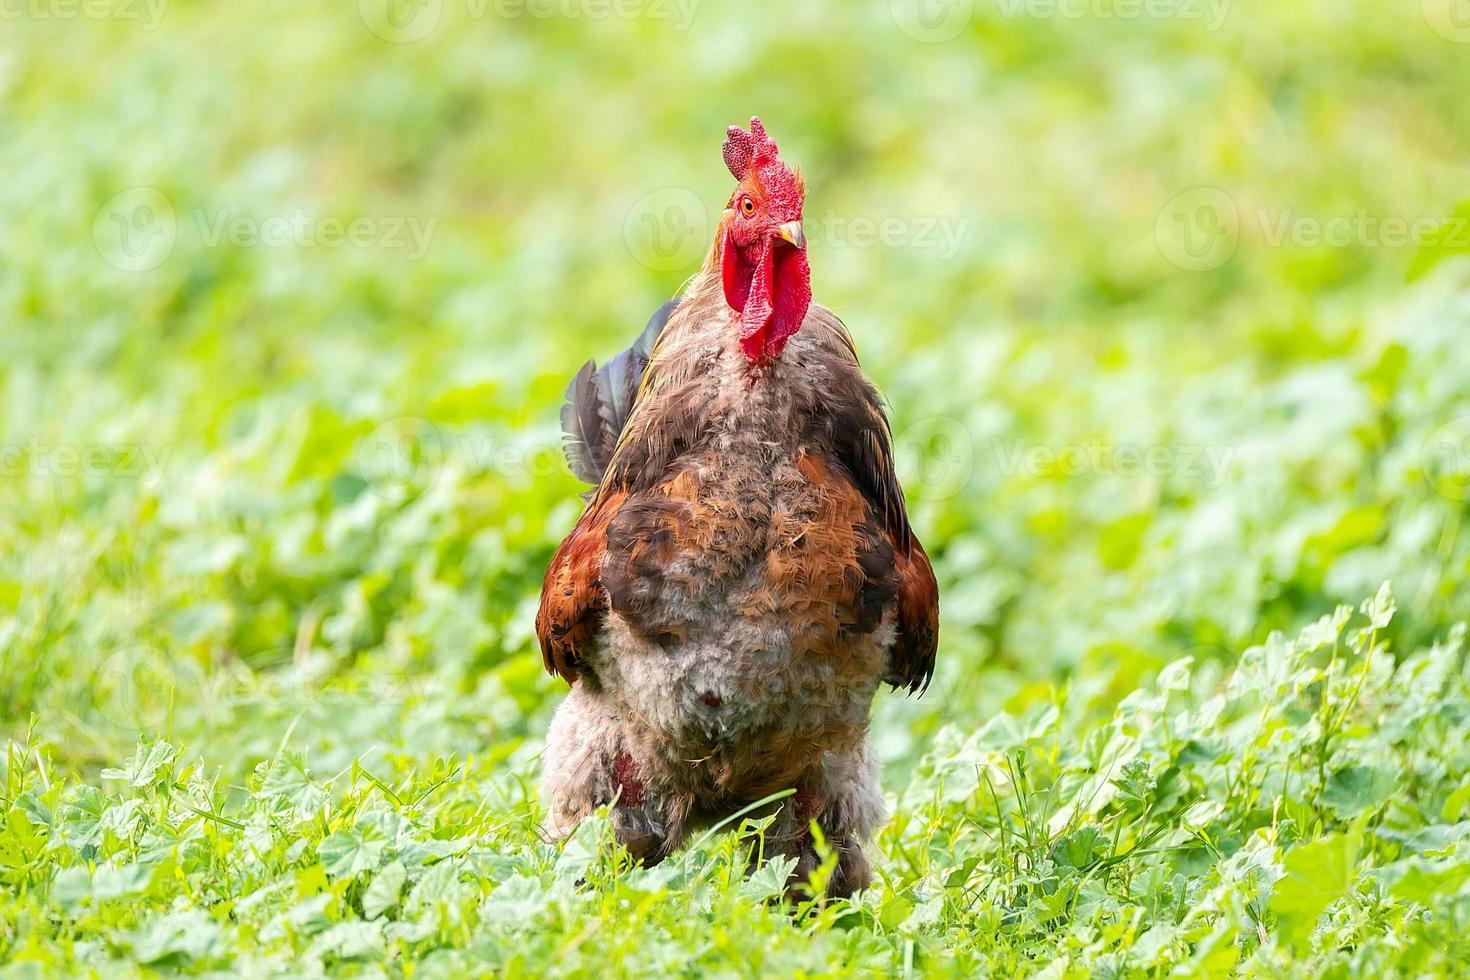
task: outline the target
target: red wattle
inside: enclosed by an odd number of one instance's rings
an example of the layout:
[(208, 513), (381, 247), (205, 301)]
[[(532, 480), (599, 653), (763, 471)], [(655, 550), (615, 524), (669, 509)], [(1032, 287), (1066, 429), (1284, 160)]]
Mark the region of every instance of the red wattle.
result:
[(766, 329), (774, 313), (773, 298), (773, 244), (768, 240), (763, 245), (749, 284), (748, 296), (741, 311), (741, 329), (739, 337), (745, 354), (752, 361), (758, 360), (764, 352), (767, 342)]
[(811, 300), (810, 270), (805, 250), (773, 244), (775, 255), (773, 274), (772, 316), (766, 331), (765, 355), (774, 358), (780, 355), (789, 339), (798, 332), (807, 313)]
[(727, 304), (740, 315), (741, 327), (739, 337), (743, 351), (751, 362), (780, 356), (790, 337), (799, 330), (811, 302), (810, 271), (804, 250), (790, 248), (774, 239), (764, 241), (753, 263), (734, 241), (728, 229), (722, 242), (721, 269), (722, 284)]
[(735, 243), (732, 231), (726, 228), (721, 247), (721, 272), (723, 289), (728, 305), (737, 312), (743, 311), (750, 290), (752, 271), (747, 263), (742, 260), (739, 247)]

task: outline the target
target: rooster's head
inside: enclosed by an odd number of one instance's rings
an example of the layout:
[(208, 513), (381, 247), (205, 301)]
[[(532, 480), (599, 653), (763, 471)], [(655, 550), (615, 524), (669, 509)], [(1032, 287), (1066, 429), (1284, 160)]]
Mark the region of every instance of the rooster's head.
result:
[(723, 159), (738, 183), (722, 216), (717, 244), (724, 294), (729, 306), (739, 314), (741, 347), (751, 362), (777, 358), (801, 325), (811, 300), (810, 273), (801, 221), (805, 190), (802, 178), (781, 160), (776, 143), (767, 135), (759, 119), (752, 116), (749, 132), (730, 126), (723, 148)]

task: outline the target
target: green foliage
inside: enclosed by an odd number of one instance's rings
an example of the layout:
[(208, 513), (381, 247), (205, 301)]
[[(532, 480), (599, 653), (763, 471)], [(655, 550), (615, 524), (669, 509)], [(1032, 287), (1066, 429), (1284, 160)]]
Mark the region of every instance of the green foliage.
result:
[[(1462, 975), (1470, 885), (1470, 705), (1463, 624), (1470, 616), (1470, 235), (1462, 166), (1470, 154), (1470, 59), (1440, 4), (1175, 5), (1224, 12), (1218, 23), (1091, 4), (957, 3), (970, 17), (948, 41), (892, 5), (697, 4), (687, 31), (659, 17), (506, 16), (497, 4), (428, 2), (441, 20), (419, 41), (384, 41), (374, 4), (170, 4), (15, 6), (0, 51), (0, 759), (0, 977), (153, 973), (565, 974)], [(881, 697), (872, 729), (895, 814), (872, 850), (879, 883), (853, 901), (781, 910), (784, 864), (745, 874), (755, 824), (722, 828), (657, 868), (635, 868), (599, 818), (561, 845), (542, 839), (535, 785), (542, 736), (562, 687), (542, 674), (530, 627), (542, 571), (579, 505), (559, 456), (556, 408), (567, 378), (586, 357), (612, 354), (693, 269), (729, 180), (717, 152), (724, 126), (757, 111), (805, 174), (815, 293), (845, 318), (893, 409), (901, 474), (944, 592), (940, 672), (923, 700)], [(120, 252), (116, 236), (168, 218), (173, 235), (159, 251)], [(1180, 230), (1227, 232), (1225, 251), (1181, 251)], [(325, 223), (361, 221), (376, 238), (335, 244)], [(1391, 223), (1428, 229), (1395, 245)], [(649, 226), (681, 247), (650, 251)]]
[(744, 874), (758, 824), (706, 835), (658, 868), (639, 868), (613, 843), (606, 819), (588, 820), (565, 845), (543, 842), (522, 787), (496, 806), (483, 799), (498, 776), (493, 762), (439, 763), (430, 779), (410, 759), (388, 780), (358, 765), (324, 777), (287, 749), (259, 765), (241, 789), (221, 785), (160, 740), (141, 744), (126, 768), (103, 772), (104, 788), (48, 781), (33, 739), (10, 749), (0, 879), (12, 895), (0, 923), (16, 961), (112, 974), (148, 967), (257, 970), (290, 962), (294, 971), (397, 969), (412, 961), (437, 974), (469, 969), (594, 972), (609, 961), (633, 970), (718, 970), (732, 962), (826, 975), (845, 968), (1006, 973), (1039, 970), (1125, 974), (1462, 973), (1470, 964), (1457, 937), (1470, 907), (1470, 820), (1458, 820), (1466, 799), (1447, 800), (1445, 776), (1470, 771), (1470, 675), (1461, 628), (1446, 643), (1396, 659), (1379, 645), (1393, 606), (1387, 589), (1364, 605), (1358, 629), (1343, 608), (1289, 641), (1275, 633), (1223, 676), (1210, 677), (1189, 657), (1170, 665), (1099, 724), (1077, 728), (1053, 705), (1038, 705), (1024, 719), (1002, 714), (976, 733), (947, 725), (896, 801), (897, 814), (880, 838), (882, 883), (850, 902), (775, 910), (790, 862)]

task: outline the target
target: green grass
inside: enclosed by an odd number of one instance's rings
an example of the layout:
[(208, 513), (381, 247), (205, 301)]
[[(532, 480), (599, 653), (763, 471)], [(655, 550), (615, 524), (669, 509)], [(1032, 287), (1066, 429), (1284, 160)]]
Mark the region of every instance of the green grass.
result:
[[(153, 24), (139, 3), (102, 17), (5, 19), (0, 85), (0, 976), (133, 973), (642, 974), (1465, 975), (1470, 895), (1470, 679), (1462, 626), (1470, 616), (1470, 191), (1470, 61), (1439, 4), (1231, 3), (1221, 19), (1027, 16), (978, 0), (958, 37), (930, 44), (898, 29), (888, 5), (697, 5), (686, 30), (666, 17), (505, 17), (453, 0), (421, 41), (389, 44), (366, 28), (375, 6), (171, 2)], [(910, 508), (942, 582), (940, 672), (923, 700), (881, 696), (873, 727), (894, 815), (874, 848), (879, 883), (850, 903), (780, 910), (780, 867), (744, 876), (750, 828), (728, 827), (653, 870), (634, 868), (599, 819), (563, 847), (538, 836), (537, 752), (562, 686), (542, 674), (531, 628), (541, 573), (579, 505), (557, 451), (556, 403), (577, 365), (620, 348), (690, 272), (730, 181), (717, 156), (723, 128), (757, 111), (806, 176), (815, 294), (845, 318), (892, 406)]]

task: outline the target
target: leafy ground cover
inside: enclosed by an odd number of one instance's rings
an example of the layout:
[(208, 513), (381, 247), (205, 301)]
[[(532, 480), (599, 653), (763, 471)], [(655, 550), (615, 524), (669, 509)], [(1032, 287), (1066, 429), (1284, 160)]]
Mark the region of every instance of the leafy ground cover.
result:
[[(642, 6), (631, 17), (429, 2), (430, 20), (383, 20), (381, 5), (172, 3), (6, 18), (0, 57), (0, 905), (0, 974), (570, 974), (1463, 975), (1470, 896), (1470, 675), (1463, 642), (1470, 555), (1470, 239), (1464, 161), (1470, 158), (1470, 62), (1448, 5), (1314, 4), (1155, 5), (1145, 17), (1101, 7), (963, 3), (956, 33), (898, 3), (759, 17), (752, 6)], [(783, 868), (743, 875), (752, 827), (732, 824), (655, 869), (634, 868), (596, 821), (563, 846), (541, 839), (535, 786), (540, 738), (561, 688), (541, 673), (530, 630), (541, 570), (579, 505), (557, 451), (556, 402), (578, 363), (618, 348), (697, 263), (727, 180), (715, 150), (724, 126), (757, 111), (806, 172), (816, 295), (843, 315), (893, 406), (904, 480), (944, 590), (941, 670), (925, 699), (881, 698), (874, 724), (894, 816), (876, 843), (879, 884), (853, 901), (791, 912), (771, 906)]]

